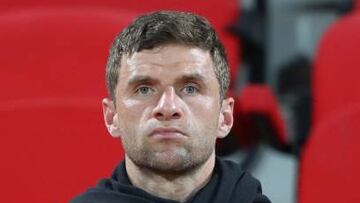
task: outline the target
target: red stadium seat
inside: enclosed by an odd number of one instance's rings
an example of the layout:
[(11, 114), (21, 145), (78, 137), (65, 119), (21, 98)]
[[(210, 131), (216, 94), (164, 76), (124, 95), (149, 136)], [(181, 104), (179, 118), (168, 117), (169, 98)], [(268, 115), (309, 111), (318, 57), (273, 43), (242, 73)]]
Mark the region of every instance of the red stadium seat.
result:
[(115, 35), (120, 29), (132, 21), (135, 14), (117, 11), (86, 9), (29, 9), (20, 11), (0, 13), (0, 43), (2, 47), (1, 52), (1, 77), (0, 84), (2, 88), (0, 100), (20, 100), (39, 97), (47, 97), (51, 98), (62, 97), (72, 97), (87, 98), (95, 96), (99, 98), (106, 96), (104, 73), (109, 46)]
[(1, 179), (2, 202), (15, 202), (60, 203), (67, 202), (71, 198), (95, 184), (100, 178), (109, 176), (114, 167), (123, 157), (120, 141), (114, 140), (107, 133), (103, 123), (100, 101), (63, 99), (55, 100), (25, 100), (21, 103), (11, 105), (1, 102), (0, 112), (1, 118), (1, 130), (2, 140), (0, 145), (1, 167), (0, 179)]
[(298, 195), (299, 203), (336, 202), (360, 202), (360, 196), (357, 190), (357, 185), (360, 180), (358, 171), (360, 170), (359, 149), (358, 144), (360, 140), (358, 135), (360, 132), (359, 124), (360, 120), (360, 93), (359, 95), (360, 82), (359, 78), (360, 72), (360, 57), (358, 56), (360, 52), (360, 14), (356, 11), (344, 17), (331, 26), (324, 36), (320, 44), (315, 61), (315, 65), (313, 73), (313, 115), (312, 132), (309, 137), (301, 157)]
[(109, 46), (115, 34), (132, 20), (135, 15), (130, 13), (97, 9), (26, 9), (19, 12), (8, 11), (0, 14), (1, 71), (0, 78), (1, 91), (0, 102), (0, 117), (2, 141), (0, 145), (2, 164), (1, 168), (2, 194), (1, 202), (36, 202), (40, 203), (57, 202), (66, 202), (75, 195), (83, 191), (88, 187), (95, 184), (100, 177), (108, 176), (113, 168), (124, 155), (119, 142), (110, 138), (104, 127), (101, 109), (101, 99), (106, 96), (104, 77), (104, 70)]
[(313, 125), (316, 125), (331, 116), (333, 112), (338, 111), (343, 108), (347, 108), (351, 105), (360, 103), (360, 95), (358, 90), (360, 89), (360, 81), (359, 79), (360, 71), (359, 67), (360, 63), (360, 59), (359, 55), (360, 51), (360, 13), (352, 13), (334, 24), (327, 32), (323, 38), (319, 48), (315, 63), (313, 75)]
[(3, 0), (0, 6), (0, 11), (9, 11), (13, 10), (17, 12), (21, 12), (21, 9), (36, 8), (40, 10), (51, 8), (80, 8), (112, 10), (116, 13), (116, 12), (120, 13), (124, 11), (129, 11), (137, 13), (144, 13), (159, 10), (177, 10), (194, 12), (207, 17), (214, 26), (223, 42), (228, 54), (233, 81), (236, 77), (239, 63), (239, 42), (236, 36), (232, 35), (228, 30), (227, 27), (234, 22), (239, 14), (239, 6), (237, 0), (229, 0), (225, 1), (213, 0), (200, 1), (184, 0), (153, 0), (150, 2), (146, 0), (127, 0), (123, 1), (113, 0), (104, 1), (98, 0), (50, 0), (52, 1), (44, 0)]
[(277, 100), (271, 89), (267, 85), (256, 84), (252, 85), (245, 86), (240, 96), (239, 100), (238, 107), (243, 114), (257, 114), (262, 115), (268, 119), (271, 125), (274, 129), (278, 142), (283, 145), (287, 144), (288, 141), (286, 137), (285, 124), (281, 114), (279, 105)]
[[(267, 85), (255, 84), (250, 85), (246, 85), (241, 92), (241, 94), (236, 98), (237, 102), (235, 104), (235, 111), (240, 113), (235, 115), (235, 119), (238, 124), (233, 127), (236, 133), (240, 135), (239, 137), (240, 145), (252, 145), (253, 140), (259, 134), (259, 126), (257, 126), (255, 120), (251, 119), (252, 116), (259, 116), (265, 120), (273, 132), (270, 134), (272, 135), (271, 139), (275, 139), (276, 145), (281, 146), (289, 145), (286, 135), (285, 123), (282, 117), (277, 99), (271, 90)], [(265, 137), (260, 138), (265, 140)]]
[(360, 194), (358, 191), (358, 185), (360, 181), (360, 150), (359, 146), (360, 140), (360, 108), (359, 106), (339, 111), (333, 114), (331, 118), (317, 126), (312, 133), (306, 146), (302, 154), (299, 173), (300, 175), (298, 193), (299, 203), (314, 203), (325, 202), (329, 203), (346, 202), (360, 202)]

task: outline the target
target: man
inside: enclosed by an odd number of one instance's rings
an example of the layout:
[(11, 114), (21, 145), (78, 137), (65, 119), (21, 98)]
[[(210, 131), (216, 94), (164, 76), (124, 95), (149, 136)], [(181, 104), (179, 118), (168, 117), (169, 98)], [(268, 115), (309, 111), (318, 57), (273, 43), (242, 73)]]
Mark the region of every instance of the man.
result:
[(98, 203), (123, 202), (140, 203), (161, 202), (165, 203), (186, 202), (202, 203), (211, 202), (217, 203), (238, 202), (244, 203), (257, 202), (270, 202), (262, 195), (260, 183), (242, 170), (234, 163), (221, 160), (215, 156), (215, 139), (225, 137), (229, 132), (233, 124), (233, 98), (225, 98), (229, 83), (229, 74), (225, 51), (213, 29), (204, 18), (188, 13), (163, 11), (141, 16), (116, 37), (111, 48), (106, 71), (107, 83), (110, 97), (103, 100), (104, 119), (109, 132), (113, 137), (121, 139), (125, 152), (125, 159), (116, 169), (111, 178), (103, 180), (94, 188), (74, 199), (72, 203)]

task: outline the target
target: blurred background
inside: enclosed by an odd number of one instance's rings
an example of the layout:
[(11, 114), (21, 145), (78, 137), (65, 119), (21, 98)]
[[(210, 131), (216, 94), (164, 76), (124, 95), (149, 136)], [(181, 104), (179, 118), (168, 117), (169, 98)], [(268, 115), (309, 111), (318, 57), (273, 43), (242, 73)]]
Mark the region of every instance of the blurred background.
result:
[(360, 1), (348, 0), (157, 0), (0, 0), (0, 135), (0, 158), (1, 202), (21, 202), (54, 203), (67, 202), (76, 195), (95, 185), (99, 179), (110, 175), (114, 167), (125, 156), (118, 140), (114, 140), (107, 133), (102, 119), (101, 99), (107, 96), (104, 78), (108, 49), (114, 37), (137, 16), (147, 12), (162, 10), (174, 10), (189, 11), (206, 16), (216, 29), (227, 50), (232, 82), (229, 93), (236, 100), (234, 128), (226, 139), (218, 141), (217, 154), (238, 163), (262, 181), (263, 192), (275, 203), (360, 202), (360, 194), (357, 190), (360, 179), (360, 97)]

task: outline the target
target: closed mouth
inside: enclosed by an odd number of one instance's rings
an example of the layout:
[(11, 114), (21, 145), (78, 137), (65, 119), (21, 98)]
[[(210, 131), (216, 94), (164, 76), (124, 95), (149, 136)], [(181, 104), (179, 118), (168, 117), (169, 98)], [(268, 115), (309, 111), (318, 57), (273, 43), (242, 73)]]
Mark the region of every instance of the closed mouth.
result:
[(176, 138), (185, 137), (186, 135), (186, 134), (179, 130), (175, 128), (156, 128), (151, 132), (150, 137), (162, 138), (167, 139)]

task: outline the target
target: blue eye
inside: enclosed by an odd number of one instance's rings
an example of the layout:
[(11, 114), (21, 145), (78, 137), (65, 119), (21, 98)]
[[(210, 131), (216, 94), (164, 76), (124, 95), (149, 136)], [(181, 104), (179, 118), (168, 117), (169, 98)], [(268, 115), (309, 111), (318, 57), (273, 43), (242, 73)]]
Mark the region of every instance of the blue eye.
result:
[(186, 94), (193, 95), (197, 93), (198, 92), (198, 88), (192, 85), (188, 85), (186, 86), (185, 86), (183, 90)]
[(152, 93), (153, 91), (150, 87), (144, 86), (139, 87), (136, 91), (136, 93), (137, 93), (141, 95), (148, 95)]

